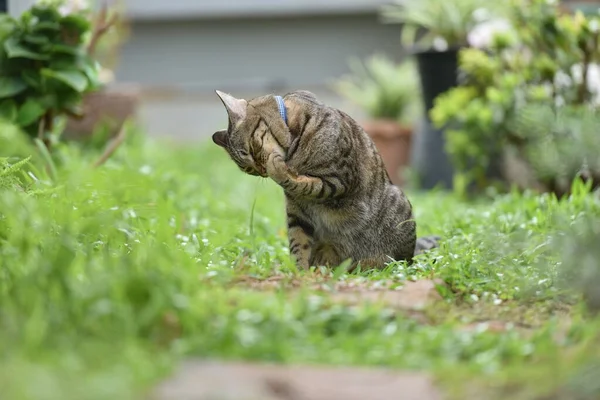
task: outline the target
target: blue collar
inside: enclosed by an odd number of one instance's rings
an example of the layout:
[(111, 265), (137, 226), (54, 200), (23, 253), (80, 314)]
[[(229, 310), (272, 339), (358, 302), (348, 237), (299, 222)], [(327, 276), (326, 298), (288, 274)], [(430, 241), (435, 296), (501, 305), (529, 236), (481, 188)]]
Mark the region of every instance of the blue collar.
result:
[(286, 124), (287, 126), (287, 113), (283, 99), (281, 96), (274, 96), (276, 101), (277, 101), (279, 112), (282, 118)]

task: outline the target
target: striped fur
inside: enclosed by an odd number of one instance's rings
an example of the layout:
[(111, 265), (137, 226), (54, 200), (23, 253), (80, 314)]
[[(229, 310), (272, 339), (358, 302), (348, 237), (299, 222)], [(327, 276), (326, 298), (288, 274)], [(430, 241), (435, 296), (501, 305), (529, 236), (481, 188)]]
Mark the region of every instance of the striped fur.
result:
[(271, 96), (262, 96), (251, 100), (237, 99), (227, 94), (217, 91), (228, 113), (229, 128), (213, 134), (213, 141), (225, 149), (241, 170), (248, 174), (270, 178), (282, 187), (285, 195), (290, 252), (300, 267), (319, 266), (336, 266), (350, 258), (355, 266), (378, 268), (393, 260), (411, 260), (414, 255), (437, 246), (439, 237), (417, 238), (411, 203), (400, 188), (392, 184), (379, 154), (372, 140), (354, 120), (343, 112), (322, 103), (310, 92), (298, 91), (287, 94), (284, 99), (288, 117), (287, 126), (280, 116), (275, 98)]

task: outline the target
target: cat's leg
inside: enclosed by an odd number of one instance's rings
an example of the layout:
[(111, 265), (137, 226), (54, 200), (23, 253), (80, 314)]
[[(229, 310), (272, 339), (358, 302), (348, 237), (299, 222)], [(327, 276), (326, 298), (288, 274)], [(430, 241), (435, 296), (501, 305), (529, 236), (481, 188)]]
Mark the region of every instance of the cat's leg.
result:
[(310, 265), (316, 266), (335, 267), (339, 266), (344, 261), (339, 254), (332, 245), (324, 243), (319, 243), (314, 246), (312, 256), (310, 261)]
[[(331, 267), (334, 268), (342, 264), (345, 260), (336, 250), (334, 246), (327, 244), (317, 244), (315, 247), (312, 259), (311, 260), (311, 265)], [(389, 257), (382, 255), (382, 256), (365, 259), (358, 261), (353, 261), (347, 269), (348, 273), (353, 271), (360, 265), (361, 269), (383, 269), (388, 263), (392, 261)]]
[(288, 201), (286, 207), (288, 230), (288, 237), (290, 253), (294, 259), (298, 267), (305, 269), (309, 269), (313, 244), (313, 240), (312, 236), (314, 232), (314, 228), (312, 226), (297, 208)]
[(284, 189), (287, 194), (293, 197), (300, 197), (324, 200), (338, 197), (346, 193), (349, 187), (340, 176), (331, 176), (324, 178), (297, 174), (286, 165), (285, 160), (281, 152), (275, 150), (269, 154), (266, 165), (267, 174)]
[(359, 266), (360, 266), (362, 270), (367, 269), (383, 269), (388, 263), (394, 261), (385, 255), (381, 255), (381, 256), (363, 259), (353, 264), (350, 270), (353, 270)]

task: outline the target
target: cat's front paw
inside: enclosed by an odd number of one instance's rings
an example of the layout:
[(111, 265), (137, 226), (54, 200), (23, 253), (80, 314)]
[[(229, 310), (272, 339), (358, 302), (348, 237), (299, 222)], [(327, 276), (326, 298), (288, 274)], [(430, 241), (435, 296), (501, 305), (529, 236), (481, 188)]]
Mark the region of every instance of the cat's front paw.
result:
[(284, 156), (278, 151), (273, 151), (268, 157), (266, 164), (267, 175), (277, 183), (281, 184), (287, 181), (289, 177), (290, 173), (289, 169), (285, 162)]

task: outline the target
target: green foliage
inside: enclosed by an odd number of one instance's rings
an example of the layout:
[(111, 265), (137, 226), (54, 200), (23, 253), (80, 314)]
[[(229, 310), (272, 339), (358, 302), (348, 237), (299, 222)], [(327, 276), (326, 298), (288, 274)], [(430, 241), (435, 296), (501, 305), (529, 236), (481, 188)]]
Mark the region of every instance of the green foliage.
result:
[(418, 77), (413, 60), (406, 60), (398, 64), (381, 55), (374, 55), (363, 63), (357, 59), (352, 59), (350, 63), (351, 74), (343, 77), (336, 82), (334, 86), (338, 93), (360, 106), (372, 119), (387, 119), (410, 124), (417, 117), (420, 104), (420, 93), (418, 83)]
[(0, 157), (22, 158), (26, 158), (34, 155), (35, 151), (30, 140), (27, 138), (19, 128), (12, 124), (7, 123), (4, 121), (0, 120)]
[[(413, 46), (422, 49), (429, 49), (435, 46), (436, 40), (442, 39), (447, 47), (458, 47), (468, 45), (467, 35), (478, 24), (493, 18), (502, 9), (500, 2), (492, 2), (484, 0), (451, 0), (447, 1), (429, 0), (398, 0), (393, 4), (383, 6), (381, 13), (385, 22), (402, 24), (401, 39), (403, 46), (409, 48)], [(480, 18), (476, 17), (479, 12)]]
[[(515, 147), (520, 154), (529, 154), (525, 147), (537, 145), (538, 140), (525, 125), (515, 124), (515, 119), (529, 105), (538, 105), (556, 108), (565, 106), (594, 107), (594, 93), (590, 90), (587, 80), (580, 77), (586, 76), (591, 63), (600, 60), (600, 51), (596, 45), (599, 35), (597, 27), (600, 22), (598, 17), (585, 18), (581, 13), (573, 15), (561, 13), (556, 3), (543, 0), (511, 0), (511, 21), (514, 31), (497, 35), (491, 48), (486, 50), (464, 49), (459, 53), (459, 62), (463, 77), (461, 85), (439, 96), (430, 115), (435, 125), (439, 127), (447, 127), (447, 149), (460, 175), (467, 181), (479, 181), (486, 187), (486, 170), (492, 160), (500, 158), (507, 147)], [(576, 158), (573, 162), (583, 165), (583, 154), (570, 154)], [(551, 129), (545, 129), (544, 135), (552, 134)], [(566, 119), (558, 117), (564, 123)], [(569, 181), (575, 177), (571, 174)]]
[[(436, 233), (445, 238), (441, 248), (418, 258), (413, 264), (391, 263), (386, 269), (355, 274), (295, 272), (287, 250), (283, 194), (275, 184), (241, 174), (223, 153), (214, 151), (212, 144), (175, 149), (158, 142), (127, 143), (99, 170), (89, 167), (94, 156), (66, 143), (55, 148), (63, 162), (57, 168), (53, 191), (32, 195), (17, 189), (0, 190), (0, 305), (0, 385), (6, 398), (13, 400), (76, 400), (133, 399), (167, 373), (173, 362), (188, 357), (215, 358), (350, 365), (373, 365), (439, 371), (469, 370), (472, 375), (486, 374), (486, 379), (500, 379), (509, 370), (520, 366), (535, 369), (548, 365), (563, 365), (561, 354), (582, 351), (579, 347), (598, 331), (590, 320), (581, 319), (565, 331), (556, 326), (552, 305), (574, 303), (577, 295), (556, 285), (564, 257), (552, 249), (554, 238), (565, 228), (562, 219), (577, 222), (600, 217), (600, 202), (584, 184), (577, 187), (570, 198), (511, 193), (492, 202), (465, 203), (446, 193), (410, 193), (421, 235)], [(424, 323), (398, 311), (366, 302), (351, 308), (335, 302), (328, 291), (312, 289), (316, 276), (328, 277), (349, 287), (392, 284), (400, 289), (408, 279), (441, 278), (448, 286), (443, 292), (446, 302), (423, 312)], [(274, 275), (307, 283), (308, 287), (294, 291), (253, 291), (249, 282)], [(467, 324), (494, 319), (536, 327), (526, 336), (513, 329), (501, 334), (464, 328)], [(42, 175), (29, 165), (11, 159), (11, 176)]]
[(87, 55), (85, 42), (90, 33), (90, 23), (85, 12), (79, 12), (63, 15), (58, 11), (63, 1), (41, 1), (15, 19), (5, 14), (0, 15), (0, 118), (17, 124), (32, 137), (53, 131), (54, 118), (67, 114), (76, 115), (80, 113), (79, 107), (84, 94), (98, 88), (98, 64)]
[(39, 170), (30, 161), (31, 157), (14, 161), (8, 158), (4, 158), (0, 157), (0, 191), (6, 190), (17, 191), (28, 196), (34, 196), (51, 193), (56, 189), (49, 186), (37, 176), (43, 177)]
[(530, 104), (517, 111), (510, 125), (511, 131), (521, 135), (524, 144), (521, 149), (524, 157), (528, 162), (537, 178), (553, 190), (562, 193), (567, 192), (572, 181), (577, 175), (591, 181), (596, 185), (600, 184), (600, 135), (598, 135), (598, 126), (600, 126), (600, 109), (577, 106), (565, 106), (555, 109), (548, 105)]
[[(414, 268), (430, 268), (434, 264), (437, 273), (451, 286), (454, 293), (466, 301), (483, 299), (507, 301), (515, 300), (528, 301), (557, 297), (562, 287), (555, 285), (561, 272), (561, 268), (568, 253), (557, 249), (554, 238), (563, 236), (570, 225), (600, 220), (600, 197), (590, 194), (590, 186), (575, 180), (573, 194), (560, 200), (553, 194), (535, 195), (529, 192), (521, 193), (513, 192), (497, 197), (492, 208), (488, 205), (465, 207), (445, 224), (445, 240), (441, 251), (434, 256), (436, 263), (431, 264), (431, 258), (425, 257), (422, 264)], [(571, 238), (572, 242), (579, 240), (578, 236)]]
[(7, 158), (0, 158), (0, 190), (7, 189), (21, 189), (20, 184), (21, 183), (19, 178), (17, 175), (22, 172), (21, 170), (23, 166), (29, 162), (29, 159), (21, 160), (13, 164), (10, 164)]
[(600, 252), (598, 246), (600, 238), (600, 218), (596, 215), (587, 213), (583, 216), (570, 221), (565, 217), (561, 221), (566, 228), (563, 232), (558, 233), (553, 237), (551, 245), (561, 256), (561, 267), (557, 282), (560, 287), (574, 289), (581, 294), (589, 310), (596, 313), (600, 312), (600, 292), (598, 288), (600, 284)]

